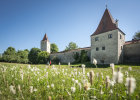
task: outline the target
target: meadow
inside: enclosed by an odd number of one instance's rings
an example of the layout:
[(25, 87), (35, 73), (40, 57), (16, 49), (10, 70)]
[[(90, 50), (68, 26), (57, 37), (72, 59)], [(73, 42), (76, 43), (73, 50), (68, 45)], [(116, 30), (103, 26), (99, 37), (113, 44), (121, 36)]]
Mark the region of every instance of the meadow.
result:
[[(82, 65), (77, 65), (78, 67), (75, 65), (37, 65), (22, 64), (6, 63), (0, 63), (0, 100), (125, 100), (123, 99), (132, 100), (136, 100), (140, 99), (140, 66), (126, 65), (113, 65), (102, 68), (98, 65), (97, 68), (86, 68), (86, 66)], [(71, 66), (75, 66), (75, 67), (71, 67)]]

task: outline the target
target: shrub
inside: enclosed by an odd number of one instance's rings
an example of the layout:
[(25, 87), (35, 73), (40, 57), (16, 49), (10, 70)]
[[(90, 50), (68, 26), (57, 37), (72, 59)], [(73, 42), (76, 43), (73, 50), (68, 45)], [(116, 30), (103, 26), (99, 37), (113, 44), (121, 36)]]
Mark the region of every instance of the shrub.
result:
[(89, 57), (87, 55), (87, 51), (83, 50), (81, 50), (80, 56), (78, 52), (75, 53), (73, 57), (75, 59), (75, 63), (81, 63), (90, 61)]
[(48, 60), (49, 56), (49, 53), (45, 51), (42, 51), (38, 53), (38, 59), (37, 57), (38, 63), (42, 64), (46, 64)]
[(38, 61), (38, 53), (42, 52), (41, 51), (39, 48), (32, 48), (29, 53), (28, 58), (30, 63), (35, 64), (39, 63), (38, 62), (37, 59)]
[(52, 59), (52, 63), (57, 64), (61, 61), (60, 60), (58, 57), (54, 56)]

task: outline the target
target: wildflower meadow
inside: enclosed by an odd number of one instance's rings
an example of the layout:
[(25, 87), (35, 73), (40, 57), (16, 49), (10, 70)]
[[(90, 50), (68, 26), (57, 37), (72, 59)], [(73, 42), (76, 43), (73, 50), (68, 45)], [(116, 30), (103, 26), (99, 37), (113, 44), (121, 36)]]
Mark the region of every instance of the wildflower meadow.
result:
[(122, 100), (126, 99), (131, 100), (139, 100), (140, 98), (140, 66), (118, 65), (114, 65), (113, 63), (109, 65), (105, 68), (101, 68), (100, 66), (97, 66), (93, 68), (88, 68), (83, 64), (77, 67), (70, 67), (72, 66), (70, 63), (66, 65), (61, 65), (60, 63), (57, 65), (36, 65), (22, 64), (4, 63), (0, 63), (0, 100), (103, 100)]

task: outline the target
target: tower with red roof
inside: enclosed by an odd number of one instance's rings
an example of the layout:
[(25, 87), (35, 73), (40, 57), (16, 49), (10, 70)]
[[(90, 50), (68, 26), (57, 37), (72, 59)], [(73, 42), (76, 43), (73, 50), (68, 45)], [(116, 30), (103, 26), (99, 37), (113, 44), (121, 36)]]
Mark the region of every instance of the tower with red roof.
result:
[(41, 49), (42, 51), (46, 51), (46, 52), (50, 53), (50, 43), (46, 34), (46, 32), (43, 38), (43, 40), (41, 40)]
[(125, 42), (125, 34), (121, 31), (122, 30), (118, 28), (118, 20), (115, 21), (111, 15), (108, 9), (106, 8), (104, 13), (97, 28), (93, 34), (91, 36), (91, 64), (94, 58), (98, 61), (99, 64), (108, 64), (113, 63), (117, 64), (122, 62), (123, 60), (123, 46)]

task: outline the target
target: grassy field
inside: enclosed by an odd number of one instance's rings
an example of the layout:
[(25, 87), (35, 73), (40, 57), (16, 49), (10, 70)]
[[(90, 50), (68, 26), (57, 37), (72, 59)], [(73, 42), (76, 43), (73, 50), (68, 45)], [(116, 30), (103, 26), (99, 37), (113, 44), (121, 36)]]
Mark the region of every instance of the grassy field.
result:
[[(70, 65), (74, 67), (71, 67), (67, 65), (51, 65), (53, 66), (41, 65), (18, 64), (10, 63), (0, 63), (0, 100), (103, 100), (123, 100), (125, 99), (136, 100), (140, 99), (140, 66), (133, 66), (132, 64), (130, 69), (129, 67), (131, 66), (127, 65), (115, 65), (115, 72), (117, 72), (117, 69), (121, 67), (121, 74), (123, 74), (122, 80), (117, 82), (113, 78), (112, 68), (108, 66), (105, 67), (107, 68), (102, 68), (102, 66), (98, 66), (98, 68), (85, 68), (85, 72), (84, 73), (84, 68), (80, 67), (76, 67), (76, 66), (80, 66), (80, 64)], [(129, 93), (129, 88), (127, 88), (126, 83), (126, 78), (129, 77), (134, 77), (136, 81), (136, 88), (135, 88), (133, 93)], [(93, 75), (91, 78), (90, 74), (91, 70)], [(134, 87), (132, 83), (131, 85)], [(94, 76), (93, 74), (94, 71)]]

